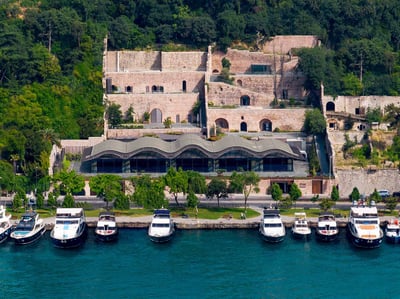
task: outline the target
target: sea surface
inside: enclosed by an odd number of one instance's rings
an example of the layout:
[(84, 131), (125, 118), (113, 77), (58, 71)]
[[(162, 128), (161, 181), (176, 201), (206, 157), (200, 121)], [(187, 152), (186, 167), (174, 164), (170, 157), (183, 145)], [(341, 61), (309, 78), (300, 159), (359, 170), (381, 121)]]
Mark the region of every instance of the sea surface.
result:
[(261, 240), (256, 230), (179, 230), (172, 241), (166, 244), (155, 244), (148, 239), (146, 229), (124, 229), (120, 231), (119, 241), (113, 244), (96, 243), (91, 230), (83, 247), (71, 250), (57, 249), (52, 246), (48, 233), (34, 245), (18, 246), (9, 241), (0, 245), (0, 298), (202, 298), (400, 298), (400, 245), (383, 244), (380, 248), (367, 250), (354, 248), (348, 241), (343, 230), (339, 242), (329, 244), (316, 242), (314, 234), (311, 241), (292, 240), (289, 232), (282, 244), (268, 244)]

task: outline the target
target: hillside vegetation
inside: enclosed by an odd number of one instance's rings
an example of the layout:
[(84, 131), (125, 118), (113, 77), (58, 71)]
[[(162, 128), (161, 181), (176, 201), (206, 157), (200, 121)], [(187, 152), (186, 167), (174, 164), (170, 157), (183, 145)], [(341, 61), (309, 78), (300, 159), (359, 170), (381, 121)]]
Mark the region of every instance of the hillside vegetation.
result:
[[(147, 49), (174, 50), (203, 49), (212, 43), (222, 50), (234, 44), (256, 51), (258, 43), (277, 35), (317, 35), (321, 40), (323, 46), (313, 49), (303, 49), (296, 52), (302, 58), (298, 69), (308, 75), (305, 87), (314, 98), (318, 93), (320, 82), (324, 82), (326, 94), (360, 95), (364, 94), (385, 95), (400, 95), (400, 62), (399, 57), (400, 35), (400, 6), (398, 1), (386, 0), (295, 0), (257, 0), (237, 1), (215, 0), (132, 0), (7, 0), (0, 4), (0, 102), (0, 145), (1, 153), (0, 174), (0, 186), (2, 190), (21, 188), (30, 189), (46, 176), (48, 165), (48, 157), (52, 144), (57, 144), (60, 138), (86, 138), (90, 136), (99, 136), (102, 132), (103, 105), (102, 100), (102, 55), (104, 39), (107, 35), (109, 49)], [(25, 173), (27, 180), (13, 177), (14, 172)]]

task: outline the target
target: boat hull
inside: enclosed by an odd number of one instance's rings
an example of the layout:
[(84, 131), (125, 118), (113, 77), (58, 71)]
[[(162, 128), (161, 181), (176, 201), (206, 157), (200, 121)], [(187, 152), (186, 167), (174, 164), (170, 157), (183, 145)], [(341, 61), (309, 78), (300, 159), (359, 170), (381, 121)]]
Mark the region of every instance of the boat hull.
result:
[(372, 239), (361, 238), (353, 234), (349, 224), (348, 223), (347, 229), (347, 233), (348, 237), (353, 245), (359, 248), (368, 248), (366, 249), (373, 248), (377, 248), (381, 246), (383, 238), (383, 236), (378, 238)]
[(265, 242), (272, 243), (279, 243), (283, 241), (285, 237), (285, 235), (271, 235), (267, 234), (261, 230), (259, 230), (259, 233), (261, 237)]
[(8, 240), (9, 237), (12, 231), (12, 226), (11, 226), (5, 230), (1, 233), (0, 234), (0, 244)]
[(119, 233), (118, 230), (117, 230), (112, 233), (108, 234), (102, 234), (98, 233), (95, 231), (94, 233), (97, 241), (104, 242), (114, 242), (118, 240)]
[(75, 248), (81, 246), (85, 241), (87, 237), (87, 234), (88, 228), (86, 223), (84, 223), (84, 228), (82, 229), (80, 234), (72, 238), (66, 239), (60, 239), (50, 236), (52, 241), (53, 245), (58, 248), (64, 248), (66, 249), (71, 248)]
[(150, 240), (156, 243), (163, 243), (168, 242), (172, 239), (173, 235), (173, 233), (169, 233), (171, 234), (161, 236), (155, 235), (149, 235)]
[(28, 236), (15, 237), (11, 236), (14, 241), (15, 244), (18, 245), (27, 245), (33, 243), (37, 241), (42, 237), (46, 230), (45, 226), (43, 226), (33, 234), (27, 235)]
[(311, 239), (311, 233), (300, 233), (292, 230), (292, 234), (293, 238), (300, 240), (307, 240), (307, 241)]
[(400, 236), (386, 236), (385, 239), (387, 243), (394, 244), (400, 244)]
[(338, 232), (334, 234), (323, 234), (317, 231), (316, 232), (316, 238), (318, 241), (325, 242), (332, 242), (337, 240), (339, 235), (339, 232)]

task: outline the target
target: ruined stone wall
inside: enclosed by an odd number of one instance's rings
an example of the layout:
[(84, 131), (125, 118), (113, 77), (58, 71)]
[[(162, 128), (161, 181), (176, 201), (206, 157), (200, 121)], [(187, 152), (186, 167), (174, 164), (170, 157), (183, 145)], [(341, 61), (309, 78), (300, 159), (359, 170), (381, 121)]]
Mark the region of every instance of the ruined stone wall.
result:
[(366, 112), (368, 108), (372, 109), (376, 108), (380, 108), (384, 112), (386, 106), (390, 104), (395, 104), (396, 106), (400, 106), (400, 97), (382, 96), (340, 96), (334, 97), (327, 95), (322, 97), (322, 102), (324, 110), (326, 112), (327, 103), (329, 102), (334, 104), (335, 108), (335, 112), (343, 112), (355, 114), (357, 108)]
[(298, 48), (312, 48), (318, 45), (319, 41), (317, 36), (309, 35), (294, 35), (282, 36), (278, 35), (271, 38), (271, 40), (265, 43), (262, 48), (262, 51), (268, 53), (287, 54), (290, 50)]
[(252, 64), (271, 65), (271, 70), (277, 73), (281, 72), (283, 61), (283, 71), (293, 71), (298, 62), (298, 57), (286, 55), (279, 55), (267, 54), (260, 52), (252, 52), (245, 50), (228, 49), (226, 53), (217, 51), (212, 54), (212, 69), (213, 73), (217, 73), (221, 72), (222, 68), (222, 59), (225, 58), (229, 60), (231, 64), (230, 69), (231, 74), (239, 74), (250, 73)]
[(180, 121), (187, 120), (193, 106), (199, 98), (199, 93), (177, 93), (173, 94), (155, 93), (151, 94), (109, 94), (107, 97), (109, 102), (119, 104), (123, 115), (132, 104), (135, 114), (135, 119), (141, 119), (145, 111), (150, 113), (154, 109), (160, 109), (162, 114), (162, 120), (171, 117), (172, 122), (176, 122), (176, 116), (179, 115)]
[(168, 93), (183, 92), (183, 82), (186, 81), (186, 92), (203, 92), (204, 80), (204, 73), (200, 72), (155, 72), (151, 71), (149, 72), (127, 73), (121, 73), (107, 74), (112, 81), (112, 85), (117, 87), (119, 93), (123, 93), (127, 91), (127, 87), (131, 86), (131, 93), (137, 94), (146, 93), (151, 93), (152, 86), (162, 86), (164, 89), (164, 93)]
[(368, 196), (373, 193), (374, 189), (386, 189), (391, 193), (395, 191), (400, 191), (400, 187), (398, 182), (400, 181), (400, 175), (398, 169), (379, 169), (377, 170), (359, 169), (344, 170), (338, 169), (335, 174), (337, 181), (339, 185), (339, 192), (341, 197), (348, 197), (351, 193), (354, 187), (357, 187), (360, 193)]
[(162, 71), (175, 71), (179, 72), (194, 71), (199, 71), (203, 72), (206, 71), (207, 61), (207, 52), (162, 52), (161, 57)]
[(240, 131), (240, 125), (243, 121), (247, 123), (248, 132), (260, 132), (260, 121), (267, 119), (272, 122), (272, 130), (278, 128), (282, 131), (301, 131), (304, 122), (304, 118), (306, 109), (264, 109), (257, 107), (246, 106), (233, 109), (212, 108), (208, 109), (208, 122), (207, 124), (209, 128), (215, 126), (215, 121), (221, 118), (226, 120), (229, 126), (229, 130), (234, 131)]
[(208, 85), (208, 103), (212, 102), (215, 106), (232, 105), (240, 105), (240, 98), (245, 95), (250, 96), (250, 105), (252, 106), (269, 107), (271, 102), (273, 101), (273, 93), (262, 93), (251, 91), (245, 88), (241, 88), (241, 87), (218, 82), (210, 82)]

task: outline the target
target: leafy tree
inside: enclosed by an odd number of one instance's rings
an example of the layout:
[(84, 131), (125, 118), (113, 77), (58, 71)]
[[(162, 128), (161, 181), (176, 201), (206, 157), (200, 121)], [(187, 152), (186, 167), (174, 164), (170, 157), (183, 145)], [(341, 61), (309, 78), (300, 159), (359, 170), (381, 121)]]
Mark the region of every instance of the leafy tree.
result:
[(226, 198), (228, 193), (227, 184), (225, 180), (219, 177), (213, 177), (209, 183), (207, 187), (207, 197), (212, 198), (216, 197), (218, 208), (220, 205), (220, 199), (222, 198)]
[(302, 195), (302, 193), (300, 189), (296, 183), (292, 183), (294, 184), (291, 184), (289, 192), (290, 199), (293, 201), (297, 201)]
[(273, 183), (271, 186), (271, 195), (273, 200), (276, 201), (277, 205), (276, 203), (277, 206), (279, 201), (280, 202), (282, 200), (282, 196), (283, 192), (280, 187), (277, 183)]
[(113, 103), (112, 103), (108, 106), (107, 111), (107, 116), (109, 123), (109, 125), (113, 128), (114, 128), (120, 125), (122, 121), (122, 113), (120, 109), (121, 107), (120, 105)]
[(101, 174), (91, 178), (89, 184), (90, 188), (97, 194), (97, 196), (106, 202), (106, 207), (108, 210), (108, 205), (119, 197), (122, 192), (121, 178), (117, 175), (105, 174)]
[(357, 187), (354, 187), (349, 197), (351, 202), (358, 201), (360, 198), (360, 193)]
[(186, 173), (180, 167), (177, 171), (174, 167), (170, 167), (167, 172), (162, 178), (164, 183), (169, 189), (169, 193), (173, 195), (174, 198), (177, 205), (179, 206), (178, 197), (179, 193), (183, 193), (184, 195), (187, 193), (188, 189), (188, 177)]
[(71, 208), (75, 207), (75, 201), (73, 196), (71, 195), (73, 194), (67, 194), (67, 196), (66, 194), (62, 203), (62, 207), (65, 208)]
[(230, 190), (233, 190), (241, 192), (244, 196), (244, 198), (245, 212), (247, 209), (247, 201), (250, 195), (253, 191), (257, 193), (260, 191), (258, 184), (259, 184), (260, 178), (254, 171), (248, 171), (244, 172), (233, 172), (231, 176), (230, 177), (230, 187), (229, 185)]
[(133, 178), (132, 181), (134, 183), (135, 191), (133, 195), (133, 200), (138, 204), (146, 208), (159, 208), (168, 206), (168, 200), (165, 199), (164, 190), (165, 185), (161, 179), (156, 179), (152, 180), (149, 175), (144, 175), (137, 177)]
[(397, 203), (397, 198), (393, 197), (389, 197), (385, 199), (385, 208), (387, 209), (391, 212), (393, 212), (394, 209), (395, 211), (398, 201)]
[(333, 202), (337, 202), (339, 200), (340, 196), (339, 197), (339, 192), (336, 186), (332, 186), (332, 190), (331, 193), (330, 198)]
[(319, 109), (314, 109), (312, 110), (307, 110), (305, 113), (304, 130), (307, 134), (318, 135), (324, 135), (326, 131), (326, 121), (322, 113)]
[(319, 205), (322, 210), (326, 211), (333, 207), (334, 205), (334, 201), (331, 200), (327, 198), (323, 198), (320, 203)]

